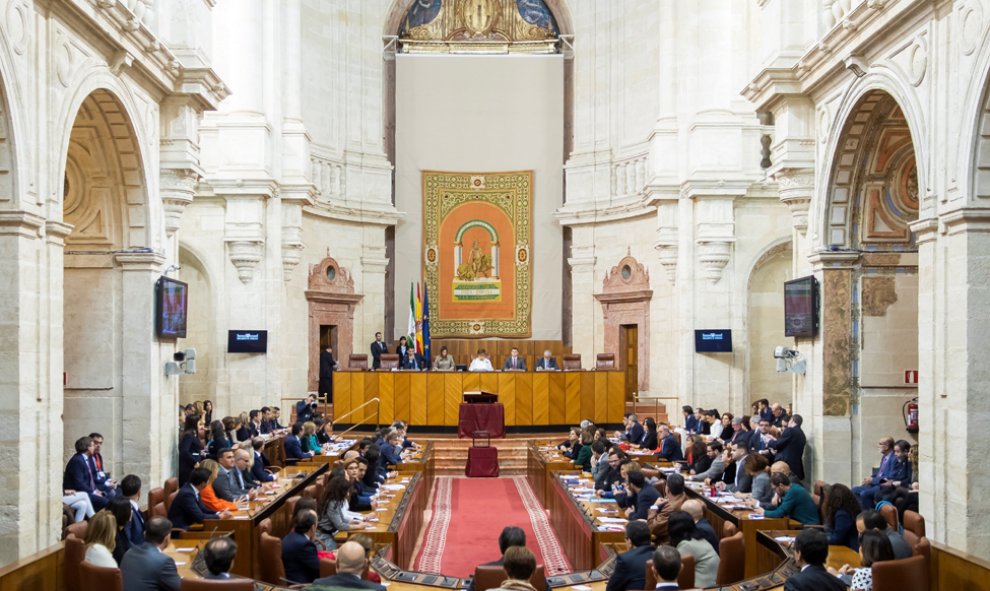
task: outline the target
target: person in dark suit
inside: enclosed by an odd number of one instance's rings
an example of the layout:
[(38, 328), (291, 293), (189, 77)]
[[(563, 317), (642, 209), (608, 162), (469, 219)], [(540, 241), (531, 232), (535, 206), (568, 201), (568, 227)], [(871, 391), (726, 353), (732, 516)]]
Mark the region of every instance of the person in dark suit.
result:
[(264, 440), (259, 437), (252, 439), (252, 444), (254, 460), (251, 469), (251, 479), (258, 483), (273, 482), (275, 479), (275, 475), (264, 469), (272, 464), (262, 451), (264, 447)]
[(132, 509), (131, 518), (124, 530), (130, 545), (140, 545), (144, 542), (145, 521), (140, 509), (141, 481), (138, 476), (132, 474), (124, 477), (120, 482), (120, 489), (121, 497), (127, 499), (130, 504)]
[(622, 437), (627, 442), (636, 444), (641, 441), (645, 430), (639, 422), (636, 414), (629, 414), (627, 421), (627, 427)]
[(372, 369), (379, 369), (381, 365), (380, 355), (384, 353), (388, 353), (387, 345), (382, 341), (382, 332), (375, 332), (375, 341), (371, 343)]
[(658, 437), (660, 444), (660, 451), (656, 454), (658, 458), (672, 462), (679, 461), (683, 461), (683, 454), (681, 448), (674, 435), (666, 424), (660, 424), (658, 431)]
[(846, 591), (848, 587), (841, 580), (827, 572), (824, 565), (828, 555), (828, 542), (827, 535), (819, 529), (802, 529), (798, 534), (794, 542), (794, 559), (802, 571), (792, 576), (785, 582), (785, 591)]
[[(236, 502), (250, 493), (242, 473), (237, 469), (234, 450), (226, 449), (221, 452), (218, 462), (220, 466), (217, 476), (213, 484), (213, 490), (218, 498), (227, 501)], [(244, 450), (239, 450), (243, 455), (248, 453)]]
[(626, 525), (625, 536), (629, 550), (617, 556), (613, 572), (607, 582), (606, 591), (621, 591), (645, 589), (645, 572), (646, 564), (653, 556), (655, 547), (651, 545), (651, 533), (648, 525), (643, 521), (631, 521)]
[(260, 410), (252, 409), (249, 413), (249, 420), (240, 427), (236, 433), (236, 438), (238, 442), (247, 441), (252, 438), (260, 435), (260, 423), (261, 412)]
[(296, 512), (293, 529), (282, 539), (282, 557), (286, 579), (294, 583), (310, 583), (319, 577), (320, 569), (320, 561), (314, 540), (318, 521), (317, 512), (310, 510), (305, 510)]
[(148, 521), (145, 537), (145, 543), (131, 547), (125, 555), (120, 566), (123, 582), (123, 591), (180, 591), (181, 582), (174, 560), (162, 551), (169, 546), (172, 524), (167, 518), (155, 517)]
[(653, 571), (657, 581), (656, 591), (676, 591), (680, 588), (677, 580), (681, 570), (682, 563), (680, 554), (674, 547), (667, 545), (662, 545), (657, 547), (652, 557)]
[(180, 486), (187, 483), (191, 472), (205, 456), (203, 452), (203, 447), (199, 437), (199, 415), (190, 415), (185, 418), (184, 427), (180, 440), (179, 447), (179, 457), (178, 478)]
[(309, 452), (303, 452), (299, 436), (302, 432), (303, 428), (301, 423), (297, 423), (292, 426), (290, 435), (283, 440), (283, 444), (285, 451), (286, 458), (297, 459), (311, 458), (313, 454)]
[(408, 370), (421, 370), (425, 368), (423, 358), (411, 347), (406, 349), (406, 354), (400, 358), (399, 365), (399, 369)]
[(694, 521), (696, 529), (701, 533), (704, 538), (713, 548), (717, 555), (720, 549), (719, 538), (710, 522), (704, 516), (704, 506), (701, 500), (691, 499), (684, 502), (681, 506), (681, 510), (689, 514)]
[(401, 454), (403, 437), (401, 431), (393, 428), (386, 434), (384, 441), (380, 447), (380, 464), (385, 466), (398, 465), (404, 461)]
[(650, 508), (655, 504), (660, 497), (659, 491), (651, 484), (646, 483), (645, 477), (641, 470), (632, 470), (627, 473), (627, 479), (630, 491), (635, 499), (635, 505), (630, 507), (626, 511), (627, 517), (631, 520), (646, 520), (648, 516)]
[(94, 448), (90, 456), (89, 461), (90, 465), (95, 477), (97, 487), (109, 500), (118, 494), (117, 486), (117, 482), (110, 478), (101, 453), (102, 445), (104, 441), (103, 435), (97, 432), (93, 432), (88, 435), (93, 441)]
[(543, 356), (536, 361), (535, 368), (536, 371), (553, 371), (559, 369), (556, 360), (552, 355), (551, 351), (549, 349), (544, 351)]
[(333, 373), (337, 367), (337, 362), (333, 356), (333, 352), (332, 347), (328, 344), (320, 354), (319, 363), (319, 372), (318, 391), (325, 396), (328, 403), (332, 403), (333, 399)]
[(109, 500), (103, 491), (99, 490), (90, 461), (94, 448), (94, 444), (91, 438), (87, 436), (78, 439), (75, 443), (76, 452), (70, 459), (66, 467), (63, 480), (63, 489), (86, 492), (96, 512), (108, 507)]
[[(210, 471), (204, 468), (197, 468), (191, 473), (189, 485), (181, 486), (168, 511), (168, 518), (174, 527), (185, 530), (192, 525), (202, 523), (207, 519), (221, 519), (229, 517), (229, 513), (225, 511), (218, 514), (207, 510), (202, 503), (199, 492), (205, 488), (211, 475)], [(147, 525), (150, 529), (151, 522)]]
[(337, 574), (327, 577), (314, 580), (312, 585), (341, 588), (358, 589), (368, 589), (374, 591), (385, 591), (385, 586), (361, 579), (361, 575), (367, 564), (365, 549), (359, 544), (355, 542), (346, 542), (336, 551)]
[(223, 536), (210, 539), (205, 545), (203, 549), (204, 561), (208, 571), (204, 578), (210, 580), (226, 580), (231, 578), (230, 571), (237, 552), (237, 544), (231, 536)]
[(787, 427), (776, 440), (769, 442), (768, 447), (776, 451), (774, 461), (784, 461), (790, 466), (791, 470), (802, 482), (805, 477), (803, 466), (803, 456), (806, 444), (806, 437), (801, 428), (803, 420), (801, 415), (795, 414), (790, 419)]
[[(498, 539), (499, 550), (501, 555), (499, 559), (480, 565), (481, 566), (502, 566), (505, 554), (508, 549), (516, 546), (525, 547), (526, 543), (526, 538), (524, 530), (515, 526), (506, 526), (502, 531)], [(474, 579), (470, 578), (466, 591), (474, 591)], [(550, 588), (546, 584), (544, 588)]]
[(694, 409), (689, 405), (684, 405), (682, 408), (682, 413), (685, 419), (684, 428), (688, 433), (695, 433), (699, 431), (699, 420), (694, 415)]
[(527, 369), (525, 359), (519, 356), (519, 352), (517, 348), (513, 347), (510, 352), (510, 356), (505, 361), (503, 365), (503, 370), (511, 370), (526, 371)]
[(399, 355), (400, 359), (406, 355), (406, 352), (409, 347), (407, 345), (407, 336), (400, 336), (399, 343), (394, 353)]

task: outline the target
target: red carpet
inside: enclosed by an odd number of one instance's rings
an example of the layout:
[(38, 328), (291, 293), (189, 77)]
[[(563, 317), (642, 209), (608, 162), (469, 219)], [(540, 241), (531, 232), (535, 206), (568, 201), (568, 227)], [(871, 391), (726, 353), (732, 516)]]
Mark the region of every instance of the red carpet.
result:
[(527, 547), (536, 554), (537, 562), (545, 565), (547, 576), (572, 570), (540, 504), (525, 477), (491, 478), (470, 478), (437, 476), (431, 516), (420, 552), (414, 561), (414, 570), (462, 578), (472, 575), (476, 565), (499, 559), (498, 537), (505, 526), (514, 525), (526, 531)]

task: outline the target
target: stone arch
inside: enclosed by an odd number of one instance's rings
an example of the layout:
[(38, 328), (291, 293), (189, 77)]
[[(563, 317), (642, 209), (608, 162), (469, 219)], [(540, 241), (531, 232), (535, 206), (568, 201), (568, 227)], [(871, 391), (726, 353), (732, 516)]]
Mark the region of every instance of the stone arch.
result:
[(969, 103), (964, 110), (965, 118), (962, 120), (970, 122), (969, 126), (961, 128), (961, 133), (973, 133), (968, 154), (960, 153), (961, 166), (965, 167), (958, 178), (965, 179), (963, 183), (971, 183), (969, 187), (964, 187), (968, 201), (986, 203), (990, 198), (990, 164), (986, 164), (990, 153), (990, 33), (984, 36), (974, 70), (975, 75), (970, 78), (970, 85), (964, 96)]
[[(402, 21), (412, 5), (416, 0), (394, 0), (386, 14), (383, 26), (383, 35), (388, 36), (398, 35)], [(564, 0), (544, 0), (548, 7), (554, 15), (561, 35), (573, 35), (573, 20)]]
[(783, 343), (783, 281), (792, 278), (793, 245), (791, 238), (775, 241), (762, 250), (755, 259), (748, 273), (744, 304), (746, 311), (744, 330), (745, 356), (745, 391), (750, 392), (750, 399), (742, 401), (745, 408), (755, 400), (765, 397), (774, 400), (789, 400), (791, 396), (791, 379), (780, 379), (775, 369), (775, 364), (771, 355), (772, 347)]
[(20, 143), (16, 139), (22, 136), (16, 129), (19, 125), (19, 120), (13, 117), (13, 105), (17, 104), (12, 93), (14, 88), (10, 83), (8, 72), (12, 71), (7, 53), (7, 45), (3, 44), (0, 48), (0, 203), (7, 201), (11, 206), (16, 208), (20, 196), (18, 190), (20, 184), (19, 179), (22, 167), (15, 165), (25, 161), (17, 155)]
[(201, 255), (195, 247), (181, 241), (178, 246), (179, 279), (186, 282), (189, 287), (189, 313), (187, 327), (187, 335), (183, 342), (183, 348), (193, 347), (197, 350), (197, 373), (192, 376), (183, 376), (179, 381), (179, 403), (184, 404), (199, 400), (208, 399), (214, 401), (215, 408), (226, 409), (230, 407), (226, 400), (221, 400), (217, 383), (219, 362), (223, 357), (223, 348), (222, 335), (217, 333), (216, 311), (218, 307), (215, 282), (216, 275), (212, 270), (207, 258)]

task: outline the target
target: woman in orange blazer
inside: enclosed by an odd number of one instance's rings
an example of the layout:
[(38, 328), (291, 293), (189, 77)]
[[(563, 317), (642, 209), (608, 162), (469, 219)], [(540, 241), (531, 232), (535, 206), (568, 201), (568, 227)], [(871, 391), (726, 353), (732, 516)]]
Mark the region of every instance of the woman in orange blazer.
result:
[(210, 458), (201, 462), (201, 467), (210, 470), (211, 474), (208, 484), (200, 493), (200, 497), (203, 504), (209, 511), (218, 512), (225, 510), (236, 511), (238, 508), (235, 503), (221, 499), (217, 497), (213, 488), (213, 484), (218, 475), (219, 464)]

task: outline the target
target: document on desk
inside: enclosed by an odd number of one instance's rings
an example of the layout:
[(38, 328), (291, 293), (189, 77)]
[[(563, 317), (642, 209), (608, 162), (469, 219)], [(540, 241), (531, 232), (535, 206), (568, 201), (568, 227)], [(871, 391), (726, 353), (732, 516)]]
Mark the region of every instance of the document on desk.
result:
[(611, 517), (599, 517), (598, 520), (602, 523), (626, 523), (629, 521), (625, 518)]
[(406, 487), (400, 484), (385, 484), (381, 486), (386, 490), (388, 490), (397, 491), (402, 490)]

